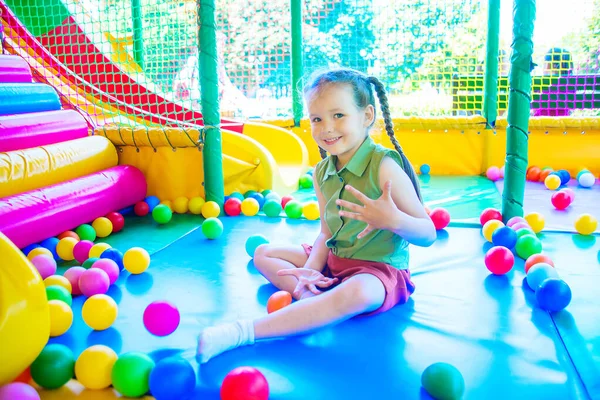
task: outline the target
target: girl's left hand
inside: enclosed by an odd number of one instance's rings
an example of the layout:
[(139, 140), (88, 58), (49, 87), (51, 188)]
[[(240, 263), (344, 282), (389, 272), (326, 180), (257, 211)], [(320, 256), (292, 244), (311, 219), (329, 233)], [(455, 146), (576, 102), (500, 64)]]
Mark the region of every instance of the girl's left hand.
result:
[(364, 205), (357, 204), (341, 199), (337, 200), (336, 204), (349, 211), (340, 211), (339, 215), (364, 222), (368, 225), (363, 231), (358, 234), (357, 238), (361, 238), (376, 229), (390, 229), (392, 217), (398, 210), (398, 209), (391, 196), (391, 179), (385, 183), (382, 195), (377, 199), (371, 199), (356, 189), (349, 185), (345, 188), (358, 199)]

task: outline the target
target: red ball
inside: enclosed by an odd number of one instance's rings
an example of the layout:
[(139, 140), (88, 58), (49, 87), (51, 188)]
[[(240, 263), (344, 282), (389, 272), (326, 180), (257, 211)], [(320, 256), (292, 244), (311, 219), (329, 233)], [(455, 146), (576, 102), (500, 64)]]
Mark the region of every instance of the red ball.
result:
[(436, 229), (439, 230), (443, 229), (449, 225), (450, 219), (450, 214), (446, 209), (442, 208), (438, 208), (431, 210), (429, 215)]
[(568, 192), (561, 191), (557, 191), (559, 192), (554, 192), (551, 198), (551, 202), (556, 209), (559, 210), (563, 210), (567, 208), (571, 203), (572, 199)]
[(110, 213), (106, 215), (106, 218), (110, 220), (113, 226), (113, 233), (118, 232), (124, 228), (125, 222), (124, 218), (120, 213), (116, 212), (110, 212)]
[(289, 195), (287, 195), (282, 197), (281, 202), (282, 208), (286, 209), (285, 208), (285, 206), (290, 200), (294, 200), (293, 196)]
[(220, 392), (221, 400), (267, 400), (269, 396), (269, 388), (267, 380), (261, 372), (252, 367), (238, 367), (229, 372), (226, 376), (222, 384)]
[(136, 203), (134, 207), (134, 213), (138, 216), (144, 216), (148, 214), (149, 210), (149, 206), (145, 201), (141, 201), (141, 202)]
[(224, 211), (226, 215), (231, 216), (238, 216), (241, 212), (241, 207), (242, 201), (237, 198), (233, 197), (230, 197), (224, 204)]
[(488, 250), (488, 252), (486, 253), (484, 261), (486, 266), (489, 271), (496, 275), (501, 275), (505, 274), (511, 270), (514, 265), (514, 256), (512, 252), (507, 248), (503, 246), (495, 246)]
[(500, 211), (496, 209), (492, 208), (486, 208), (480, 215), (480, 222), (482, 226), (486, 223), (491, 220), (497, 220), (502, 221), (502, 215)]

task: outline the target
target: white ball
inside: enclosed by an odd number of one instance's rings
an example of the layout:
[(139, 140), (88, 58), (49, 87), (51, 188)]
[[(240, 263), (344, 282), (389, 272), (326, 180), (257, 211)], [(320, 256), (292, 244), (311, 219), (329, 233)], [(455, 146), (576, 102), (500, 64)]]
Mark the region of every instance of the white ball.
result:
[(578, 181), (580, 186), (581, 186), (585, 188), (589, 188), (593, 186), (595, 182), (595, 178), (593, 174), (589, 172), (588, 172), (581, 174)]

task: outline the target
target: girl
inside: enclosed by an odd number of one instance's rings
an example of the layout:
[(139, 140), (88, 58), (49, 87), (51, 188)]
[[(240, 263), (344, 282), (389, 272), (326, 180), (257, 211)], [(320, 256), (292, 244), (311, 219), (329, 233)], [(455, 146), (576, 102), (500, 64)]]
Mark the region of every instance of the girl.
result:
[[(290, 292), (297, 301), (290, 305), (256, 320), (243, 320), (205, 329), (198, 337), (198, 359), (202, 363), (225, 351), (260, 340), (302, 334), (361, 315), (372, 315), (386, 311), (398, 304), (405, 303), (414, 290), (408, 269), (408, 244), (430, 246), (436, 238), (436, 231), (423, 206), (415, 172), (395, 139), (384, 86), (379, 80), (350, 69), (338, 69), (319, 74), (305, 87), (304, 95), (308, 108), (313, 136), (324, 158), (315, 168), (313, 175), (314, 186), (321, 213), (321, 230), (313, 245), (291, 246), (262, 245), (255, 250), (254, 263), (261, 274), (279, 289)], [(376, 119), (374, 90), (382, 109), (386, 130), (397, 151), (390, 150), (374, 143), (368, 133)]]

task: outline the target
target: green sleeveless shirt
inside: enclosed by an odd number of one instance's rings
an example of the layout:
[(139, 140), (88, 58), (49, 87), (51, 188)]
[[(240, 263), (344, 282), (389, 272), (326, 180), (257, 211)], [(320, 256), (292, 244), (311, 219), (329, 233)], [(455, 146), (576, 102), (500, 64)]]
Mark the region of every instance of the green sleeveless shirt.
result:
[(408, 269), (409, 260), (408, 243), (403, 238), (388, 230), (374, 230), (361, 239), (357, 239), (357, 235), (367, 226), (364, 222), (339, 216), (339, 206), (335, 203), (338, 198), (362, 205), (354, 196), (345, 189), (345, 185), (349, 184), (370, 198), (375, 199), (379, 198), (382, 193), (379, 183), (379, 167), (385, 156), (390, 157), (403, 167), (401, 157), (396, 151), (388, 149), (374, 142), (371, 137), (367, 137), (348, 163), (341, 170), (337, 171), (336, 166), (336, 156), (330, 156), (319, 162), (315, 168), (314, 175), (326, 202), (324, 217), (325, 221), (333, 236), (325, 243), (337, 257), (382, 262), (391, 265), (399, 269)]

